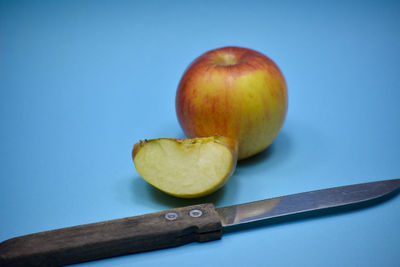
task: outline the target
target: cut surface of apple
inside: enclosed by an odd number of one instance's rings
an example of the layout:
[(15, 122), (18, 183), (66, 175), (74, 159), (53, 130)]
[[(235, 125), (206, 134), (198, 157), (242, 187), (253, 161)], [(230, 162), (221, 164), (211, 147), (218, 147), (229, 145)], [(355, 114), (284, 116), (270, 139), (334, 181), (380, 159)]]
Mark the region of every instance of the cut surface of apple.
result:
[(189, 139), (180, 139), (164, 138), (141, 141), (135, 144), (132, 153), (134, 163), (139, 175), (152, 185), (168, 194), (179, 197), (186, 198), (191, 198), (203, 196), (211, 193), (222, 187), (229, 179), (235, 170), (236, 166), (238, 151), (238, 146), (237, 141), (223, 136), (208, 137)]

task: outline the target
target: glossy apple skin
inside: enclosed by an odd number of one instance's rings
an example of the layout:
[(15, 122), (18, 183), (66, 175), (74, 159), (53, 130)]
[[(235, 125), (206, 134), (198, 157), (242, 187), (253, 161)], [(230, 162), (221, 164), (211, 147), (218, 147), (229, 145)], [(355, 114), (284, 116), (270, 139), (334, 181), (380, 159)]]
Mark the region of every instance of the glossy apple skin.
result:
[(261, 152), (271, 144), (278, 134), (285, 120), (288, 105), (287, 86), (283, 74), (275, 63), (265, 55), (250, 49), (239, 47), (224, 47), (206, 52), (191, 63), (184, 73), (178, 87), (176, 97), (176, 111), (179, 122), (185, 134), (190, 138), (211, 136), (216, 134), (239, 140), (239, 159), (247, 158)]

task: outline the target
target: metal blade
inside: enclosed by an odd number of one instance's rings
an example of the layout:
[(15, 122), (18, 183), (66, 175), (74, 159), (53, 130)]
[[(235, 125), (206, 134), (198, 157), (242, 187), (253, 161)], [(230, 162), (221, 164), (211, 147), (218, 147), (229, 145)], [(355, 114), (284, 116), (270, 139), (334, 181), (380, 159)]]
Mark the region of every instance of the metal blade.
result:
[(379, 198), (397, 190), (400, 186), (400, 179), (389, 180), (344, 186), (307, 192), (268, 199), (242, 204), (229, 206), (216, 209), (221, 219), (222, 224), (224, 227), (236, 225), (244, 223), (262, 220), (312, 211), (355, 204)]

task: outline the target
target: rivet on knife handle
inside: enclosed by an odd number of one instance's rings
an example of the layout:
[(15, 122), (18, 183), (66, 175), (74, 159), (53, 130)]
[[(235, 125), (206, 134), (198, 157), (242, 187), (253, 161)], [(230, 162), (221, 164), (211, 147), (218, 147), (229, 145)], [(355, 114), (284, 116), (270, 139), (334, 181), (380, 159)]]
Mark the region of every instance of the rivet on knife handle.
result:
[(127, 254), (144, 251), (176, 246), (196, 241), (203, 242), (221, 238), (222, 232), (220, 219), (212, 204), (202, 204), (138, 216), (78, 226), (43, 232), (14, 238), (0, 243), (0, 266), (54, 266), (71, 264)]

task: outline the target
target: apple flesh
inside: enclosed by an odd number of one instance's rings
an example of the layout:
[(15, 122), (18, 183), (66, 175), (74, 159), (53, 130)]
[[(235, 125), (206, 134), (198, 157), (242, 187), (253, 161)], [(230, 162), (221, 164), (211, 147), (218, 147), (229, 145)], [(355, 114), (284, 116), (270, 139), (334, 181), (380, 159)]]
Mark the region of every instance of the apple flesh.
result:
[(190, 138), (211, 136), (217, 134), (237, 140), (239, 144), (239, 159), (243, 159), (261, 152), (271, 144), (278, 134), (285, 120), (287, 109), (287, 87), (283, 74), (275, 63), (265, 55), (250, 49), (239, 47), (226, 47), (206, 52), (192, 62), (183, 75), (178, 87), (176, 97), (176, 111), (179, 122), (186, 136)]
[(179, 197), (186, 198), (191, 198), (203, 196), (211, 193), (222, 187), (228, 180), (235, 170), (236, 166), (238, 151), (237, 141), (232, 139), (220, 136), (213, 136), (205, 138), (181, 139), (164, 138), (141, 141), (135, 144), (132, 153), (133, 160), (138, 173), (149, 183), (168, 194)]

